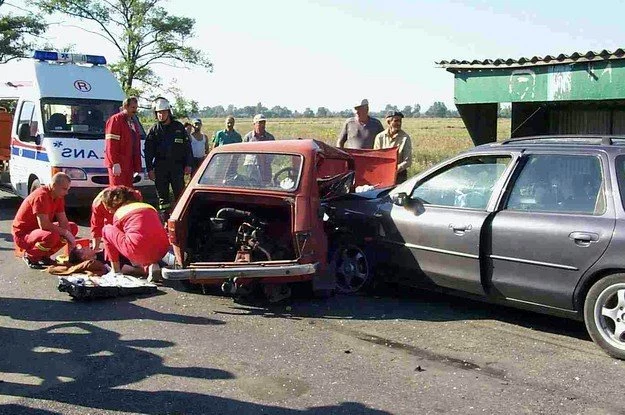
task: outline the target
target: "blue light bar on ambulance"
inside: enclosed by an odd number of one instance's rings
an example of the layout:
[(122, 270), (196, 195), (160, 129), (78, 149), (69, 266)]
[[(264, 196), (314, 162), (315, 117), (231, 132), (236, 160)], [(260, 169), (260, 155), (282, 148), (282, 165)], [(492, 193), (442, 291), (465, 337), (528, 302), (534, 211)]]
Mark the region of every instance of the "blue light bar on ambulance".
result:
[(68, 53), (61, 53), (54, 51), (48, 51), (36, 50), (33, 54), (32, 58), (44, 61), (68, 62), (79, 63), (87, 63), (95, 65), (104, 65), (107, 63), (104, 56), (94, 55), (88, 55)]

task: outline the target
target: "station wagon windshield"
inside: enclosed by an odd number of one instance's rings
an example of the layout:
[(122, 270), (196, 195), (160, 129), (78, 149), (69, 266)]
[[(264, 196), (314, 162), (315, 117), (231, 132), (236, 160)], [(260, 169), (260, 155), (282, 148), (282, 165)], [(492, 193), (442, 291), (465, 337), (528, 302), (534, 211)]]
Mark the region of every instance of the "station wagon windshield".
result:
[(199, 184), (220, 187), (228, 187), (269, 190), (292, 192), (297, 189), (301, 175), (302, 159), (301, 155), (263, 153), (220, 153), (213, 156), (199, 179)]
[(105, 121), (113, 114), (118, 112), (121, 105), (120, 101), (56, 98), (54, 99), (45, 99), (42, 103), (42, 113), (45, 133), (49, 136), (62, 137), (68, 136), (89, 139), (97, 139), (104, 138)]

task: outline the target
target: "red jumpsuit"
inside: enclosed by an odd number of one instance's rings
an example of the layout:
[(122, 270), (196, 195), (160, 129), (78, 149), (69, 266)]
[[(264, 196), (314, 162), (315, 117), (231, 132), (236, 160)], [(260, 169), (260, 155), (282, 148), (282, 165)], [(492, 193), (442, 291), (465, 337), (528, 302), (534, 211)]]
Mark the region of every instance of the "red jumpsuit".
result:
[[(141, 164), (141, 155), (140, 128), (136, 122), (128, 119), (125, 112), (120, 112), (113, 115), (107, 120), (105, 128), (105, 165), (108, 169), (109, 181), (110, 186), (118, 185), (133, 186), (133, 177), (135, 172), (139, 173), (142, 171)], [(121, 174), (118, 176), (113, 175), (112, 168), (114, 164), (119, 164), (121, 168)]]
[[(48, 258), (62, 248), (66, 242), (58, 233), (40, 229), (37, 219), (37, 214), (47, 214), (49, 219), (52, 221), (58, 213), (64, 213), (65, 207), (63, 198), (53, 198), (51, 189), (47, 186), (42, 186), (29, 195), (21, 204), (15, 217), (12, 224), (12, 233), (15, 244), (19, 251), (24, 251), (32, 261), (38, 261), (44, 258)], [(78, 232), (78, 226), (74, 223), (69, 221), (69, 229), (75, 237)], [(58, 226), (58, 222), (53, 223)]]
[[(93, 239), (102, 237), (102, 229), (104, 225), (113, 223), (113, 214), (109, 211), (106, 208), (102, 202), (102, 196), (106, 189), (100, 192), (92, 202), (90, 223), (91, 234)], [(143, 201), (140, 191), (135, 189), (135, 196), (138, 201)]]
[(158, 262), (167, 252), (170, 246), (166, 232), (161, 223), (158, 213), (151, 205), (140, 202), (133, 202), (119, 208), (114, 215), (113, 224), (104, 225), (102, 232), (105, 252), (107, 259), (113, 262), (119, 262), (119, 254), (123, 255), (135, 264), (146, 266)]

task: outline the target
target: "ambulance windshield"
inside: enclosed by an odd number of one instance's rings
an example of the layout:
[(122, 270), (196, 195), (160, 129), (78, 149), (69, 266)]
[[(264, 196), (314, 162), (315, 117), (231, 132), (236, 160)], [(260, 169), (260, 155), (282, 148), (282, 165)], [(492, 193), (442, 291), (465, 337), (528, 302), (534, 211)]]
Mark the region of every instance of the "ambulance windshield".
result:
[(84, 139), (100, 139), (104, 138), (105, 121), (113, 114), (119, 111), (122, 102), (117, 101), (95, 100), (60, 98), (42, 100), (42, 113), (45, 133), (49, 136), (64, 137), (74, 137)]

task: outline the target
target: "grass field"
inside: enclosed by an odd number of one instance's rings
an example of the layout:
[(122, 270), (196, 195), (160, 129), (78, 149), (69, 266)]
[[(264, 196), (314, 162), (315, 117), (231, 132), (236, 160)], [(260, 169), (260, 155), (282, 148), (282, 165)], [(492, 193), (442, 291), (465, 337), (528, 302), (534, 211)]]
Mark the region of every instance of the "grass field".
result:
[[(472, 147), (472, 142), (462, 120), (458, 118), (405, 118), (403, 122), (403, 129), (411, 136), (413, 145), (413, 164), (409, 174), (415, 174), (450, 156)], [(344, 123), (344, 119), (336, 118), (324, 118), (320, 119), (268, 119), (266, 129), (278, 139), (301, 138), (314, 138), (333, 145), (336, 143), (336, 137)], [(210, 136), (216, 131), (224, 128), (224, 119), (203, 119), (203, 132)], [(498, 139), (508, 138), (510, 134), (510, 119), (499, 119), (498, 124)], [(252, 129), (252, 119), (237, 119), (235, 128), (242, 136)]]

